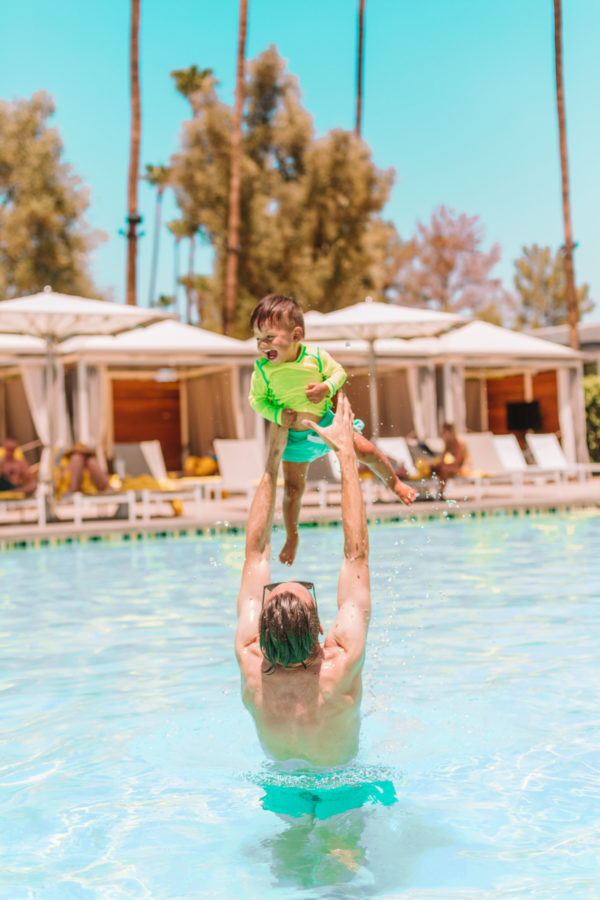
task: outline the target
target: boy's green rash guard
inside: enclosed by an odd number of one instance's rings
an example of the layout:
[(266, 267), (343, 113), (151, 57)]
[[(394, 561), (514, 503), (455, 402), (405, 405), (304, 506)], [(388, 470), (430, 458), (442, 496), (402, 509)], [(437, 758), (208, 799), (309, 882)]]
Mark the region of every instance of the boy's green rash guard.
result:
[[(281, 413), (284, 408), (290, 408), (297, 412), (312, 413), (322, 416), (331, 408), (331, 398), (345, 382), (347, 377), (343, 367), (332, 358), (329, 353), (315, 345), (300, 344), (300, 352), (295, 361), (272, 365), (265, 357), (256, 361), (250, 387), (249, 402), (253, 409), (263, 417), (277, 424), (281, 424)], [(317, 404), (310, 401), (306, 396), (306, 388), (310, 382), (327, 382), (330, 395)]]

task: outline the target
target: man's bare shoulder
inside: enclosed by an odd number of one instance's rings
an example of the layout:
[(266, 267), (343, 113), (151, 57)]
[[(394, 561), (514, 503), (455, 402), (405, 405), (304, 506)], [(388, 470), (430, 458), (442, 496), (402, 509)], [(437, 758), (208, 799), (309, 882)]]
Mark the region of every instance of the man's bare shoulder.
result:
[(363, 665), (364, 658), (363, 654), (357, 659), (356, 654), (348, 653), (345, 648), (334, 641), (326, 638), (323, 648), (323, 664), (321, 670), (321, 680), (323, 684), (329, 683), (330, 688), (338, 686), (344, 691), (350, 683), (360, 676)]
[[(333, 643), (322, 647), (317, 666), (309, 664), (312, 669), (317, 668), (319, 680), (328, 690), (332, 690), (338, 685), (343, 686), (349, 678), (356, 676), (357, 670), (356, 662), (350, 659), (346, 651), (338, 645)], [(236, 652), (241, 673), (248, 688), (258, 686), (269, 667), (265, 660), (259, 645), (258, 639), (238, 648), (236, 645)]]

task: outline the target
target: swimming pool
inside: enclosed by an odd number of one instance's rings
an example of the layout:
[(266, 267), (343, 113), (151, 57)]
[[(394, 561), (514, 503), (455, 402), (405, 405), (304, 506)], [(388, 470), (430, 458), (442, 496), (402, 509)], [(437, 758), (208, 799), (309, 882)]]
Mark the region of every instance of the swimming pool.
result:
[[(420, 898), (484, 900), (491, 898), (598, 898), (600, 834), (600, 764), (597, 691), (600, 636), (600, 517), (579, 515), (380, 525), (371, 528), (374, 615), (369, 636), (360, 754), (351, 766), (328, 772), (288, 773), (265, 759), (239, 696), (239, 679), (232, 651), (234, 608), (243, 549), (242, 535), (114, 544), (98, 543), (6, 552), (0, 556), (2, 769), (0, 897), (9, 898), (128, 900), (140, 898)], [(303, 528), (300, 547), (306, 563), (291, 574), (317, 581), (320, 612), (326, 627), (332, 620), (342, 537), (340, 528)], [(285, 576), (277, 563), (272, 577)]]

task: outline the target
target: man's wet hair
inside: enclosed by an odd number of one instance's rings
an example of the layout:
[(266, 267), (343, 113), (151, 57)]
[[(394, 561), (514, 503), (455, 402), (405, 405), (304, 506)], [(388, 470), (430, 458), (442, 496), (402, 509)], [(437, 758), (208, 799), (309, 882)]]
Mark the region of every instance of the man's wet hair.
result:
[(302, 309), (298, 301), (291, 297), (280, 294), (269, 294), (262, 298), (252, 312), (250, 320), (250, 329), (260, 328), (264, 325), (270, 323), (277, 325), (283, 324), (292, 328), (300, 326), (304, 335), (304, 318)]
[(261, 651), (270, 664), (270, 668), (266, 674), (271, 674), (277, 663), (285, 667), (300, 663), (304, 664), (311, 655), (318, 641), (320, 626), (318, 612), (314, 605), (309, 607), (290, 590), (275, 595), (264, 604), (259, 618), (259, 642)]

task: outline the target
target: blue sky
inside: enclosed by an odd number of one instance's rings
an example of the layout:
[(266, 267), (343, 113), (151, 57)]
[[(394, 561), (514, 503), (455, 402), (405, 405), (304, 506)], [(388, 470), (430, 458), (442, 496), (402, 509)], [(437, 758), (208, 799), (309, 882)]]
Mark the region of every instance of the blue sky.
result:
[[(421, 0), (366, 0), (365, 83), (363, 133), (378, 166), (395, 168), (398, 177), (386, 213), (406, 239), (439, 203), (481, 218), (488, 244), (500, 242), (503, 256), (495, 272), (511, 287), (514, 261), (524, 244), (560, 246), (563, 241), (554, 85), (552, 0), (452, 0)], [(101, 4), (78, 3), (73, 0), (30, 0), (23, 4), (3, 4), (2, 21), (5, 38), (0, 61), (0, 97), (8, 101), (44, 89), (54, 96), (57, 109), (54, 119), (64, 142), (65, 157), (91, 190), (88, 222), (110, 236), (93, 256), (95, 283), (117, 300), (125, 299), (125, 242), (118, 232), (124, 225), (128, 160), (129, 104), (128, 69), (129, 0), (106, 0)], [(188, 105), (174, 90), (170, 70), (195, 64), (213, 69), (221, 83), (221, 97), (231, 103), (234, 83), (238, 0), (142, 0), (141, 42), (142, 130), (141, 163), (166, 163), (178, 146), (182, 120), (188, 117)], [(334, 127), (353, 128), (354, 117), (356, 25), (357, 0), (306, 0), (294, 4), (276, 0), (249, 0), (248, 59), (273, 42), (299, 80), (304, 105), (313, 116), (317, 135)], [(579, 245), (575, 256), (577, 282), (587, 282), (598, 305), (591, 318), (600, 318), (600, 260), (597, 219), (600, 178), (598, 165), (600, 74), (597, 49), (600, 44), (600, 4), (595, 0), (563, 2), (564, 65), (574, 233)], [(139, 199), (146, 235), (139, 244), (139, 303), (147, 304), (154, 192), (142, 182)], [(173, 246), (166, 231), (161, 246), (159, 292), (173, 292)], [(199, 260), (198, 271), (210, 271), (210, 256), (206, 250)], [(175, 207), (167, 200), (164, 219), (176, 216)]]

